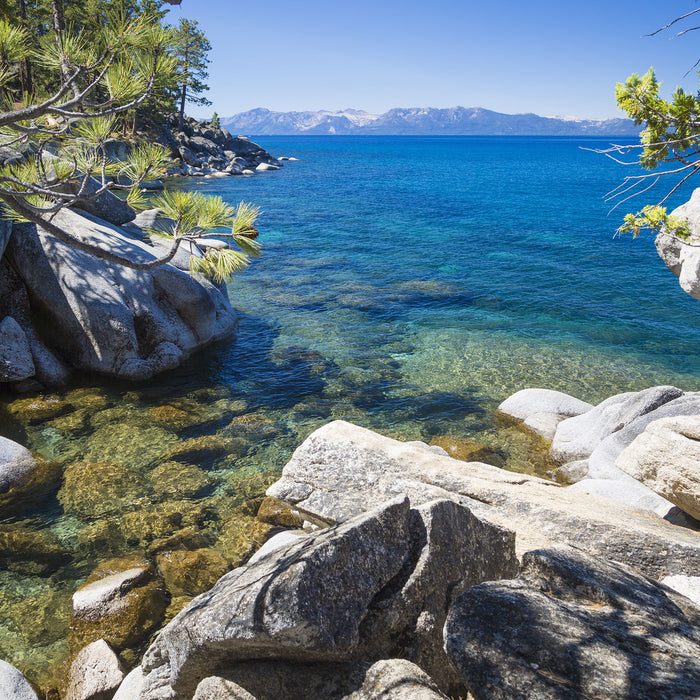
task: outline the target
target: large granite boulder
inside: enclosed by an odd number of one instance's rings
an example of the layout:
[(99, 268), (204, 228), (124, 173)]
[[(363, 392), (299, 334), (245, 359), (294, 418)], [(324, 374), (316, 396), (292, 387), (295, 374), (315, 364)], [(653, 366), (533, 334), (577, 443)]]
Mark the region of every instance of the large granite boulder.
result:
[(282, 698), (293, 698), (297, 700), (412, 700), (447, 700), (427, 674), (414, 664), (402, 659), (385, 659), (372, 664), (366, 663), (324, 665), (320, 664), (296, 664), (281, 662), (252, 662), (240, 664), (233, 670), (220, 676), (207, 677), (199, 683), (193, 700), (278, 700)]
[(400, 497), (331, 529), (321, 531), (274, 551), (250, 565), (228, 573), (209, 591), (197, 597), (162, 630), (144, 657), (144, 699), (189, 697), (199, 680), (224, 667), (230, 672), (241, 662), (268, 660), (303, 663), (365, 661), (404, 655), (428, 671), (441, 686), (459, 689), (458, 682), (440, 648), (445, 615), (452, 598), (474, 582), (513, 576), (517, 570), (512, 533), (484, 523), (459, 504), (443, 500), (411, 511), (407, 498)]
[(116, 654), (102, 638), (85, 647), (77, 654), (70, 667), (66, 687), (62, 695), (65, 700), (111, 700), (116, 690), (122, 682), (125, 676), (122, 666)]
[[(6, 255), (26, 286), (31, 303), (34, 326), (40, 330), (43, 341), (77, 369), (133, 380), (147, 379), (155, 374), (175, 367), (194, 351), (231, 333), (236, 328), (237, 318), (221, 290), (206, 280), (194, 277), (168, 264), (146, 271), (138, 271), (107, 262), (63, 243), (32, 224), (16, 224)], [(153, 248), (119, 228), (89, 215), (63, 209), (54, 218), (54, 223), (81, 239), (138, 261), (149, 261), (156, 257)]]
[(595, 554), (635, 566), (648, 575), (693, 574), (700, 568), (700, 534), (673, 526), (649, 511), (621, 504), (535, 477), (511, 472), (476, 462), (467, 463), (437, 454), (419, 445), (399, 442), (342, 421), (334, 421), (315, 431), (297, 448), (278, 481), (268, 489), (267, 495), (289, 503), (307, 519), (319, 523), (342, 522), (400, 494), (408, 494), (414, 506), (437, 499), (451, 499), (465, 505), (479, 518), (515, 531), (517, 552), (569, 542)]
[(612, 396), (589, 411), (561, 422), (557, 427), (550, 451), (550, 455), (557, 462), (564, 463), (587, 458), (606, 437), (619, 430), (637, 418), (682, 395), (682, 390), (669, 386), (658, 386), (638, 392), (629, 392)]
[(696, 519), (700, 519), (700, 415), (661, 418), (649, 424), (618, 457), (615, 463), (617, 467), (665, 498)]
[(104, 190), (100, 194), (96, 194), (102, 187), (101, 183), (90, 176), (83, 187), (83, 181), (68, 181), (63, 184), (62, 190), (71, 194), (77, 194), (79, 189), (85, 198), (78, 200), (72, 206), (110, 223), (118, 226), (126, 223), (134, 219), (136, 212), (124, 201), (108, 190)]
[(21, 445), (0, 435), (0, 493), (5, 493), (12, 488), (24, 483), (30, 478), (31, 474), (37, 467), (37, 463), (31, 452)]
[(519, 391), (509, 397), (498, 406), (497, 413), (511, 419), (522, 423), (524, 427), (540, 435), (550, 442), (553, 438), (558, 424), (566, 418), (578, 416), (594, 408), (593, 405), (559, 391), (539, 388), (527, 388)]
[(700, 300), (700, 188), (694, 190), (690, 200), (674, 210), (670, 215), (686, 221), (691, 232), (691, 238), (687, 241), (683, 241), (663, 230), (656, 236), (655, 243), (658, 254), (667, 266), (678, 278), (681, 289), (694, 298)]
[(445, 646), (449, 657), (476, 698), (510, 699), (599, 698), (604, 699), (697, 698), (700, 685), (700, 611), (688, 599), (627, 568), (603, 562), (570, 547), (558, 547), (525, 553), (521, 575), (517, 580), (484, 583), (470, 588), (456, 600), (449, 613), (445, 629)]
[(0, 696), (5, 700), (39, 700), (38, 695), (21, 672), (16, 668), (3, 660), (0, 660)]
[(23, 380), (34, 376), (36, 372), (28, 339), (26, 335), (14, 318), (7, 316), (0, 323), (0, 382), (10, 382)]

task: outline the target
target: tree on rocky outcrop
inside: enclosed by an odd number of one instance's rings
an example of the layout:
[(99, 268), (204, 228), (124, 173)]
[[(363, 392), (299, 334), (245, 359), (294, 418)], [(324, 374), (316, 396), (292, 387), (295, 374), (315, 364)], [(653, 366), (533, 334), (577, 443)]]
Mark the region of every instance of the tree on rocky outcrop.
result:
[[(678, 86), (668, 101), (659, 96), (660, 85), (652, 67), (644, 76), (634, 74), (623, 83), (618, 83), (616, 89), (617, 104), (637, 124), (645, 126), (638, 144), (628, 145), (613, 144), (610, 148), (601, 151), (619, 162), (637, 164), (649, 172), (627, 176), (619, 186), (609, 194), (609, 201), (616, 201), (616, 207), (649, 190), (660, 181), (671, 183), (658, 201), (647, 205), (635, 213), (626, 214), (623, 225), (617, 230), (621, 233), (631, 232), (635, 238), (644, 229), (673, 236), (685, 242), (691, 235), (689, 228), (682, 220), (669, 214), (664, 205), (678, 189), (700, 170), (700, 92), (693, 96)], [(700, 11), (696, 9), (675, 19), (652, 34), (656, 34), (685, 21)], [(696, 26), (687, 26), (677, 33), (676, 38), (700, 28)]]
[(198, 27), (197, 21), (182, 18), (175, 32), (175, 54), (177, 62), (177, 83), (176, 92), (179, 103), (179, 116), (182, 123), (186, 103), (197, 105), (209, 105), (212, 103), (202, 94), (210, 88), (204, 81), (208, 76), (207, 67), (209, 63), (208, 54), (211, 49), (211, 45), (204, 34)]
[[(221, 280), (258, 252), (254, 226), (257, 209), (250, 206), (231, 207), (218, 198), (174, 196), (161, 202), (168, 221), (157, 226), (155, 233), (170, 239), (169, 251), (154, 260), (139, 262), (86, 241), (59, 227), (52, 218), (63, 208), (110, 195), (110, 190), (124, 190), (129, 205), (143, 205), (142, 182), (161, 176), (169, 162), (166, 151), (148, 141), (138, 144), (124, 161), (111, 159), (110, 142), (118, 127), (118, 118), (138, 108), (152, 95), (156, 85), (172, 82), (177, 74), (176, 43), (173, 31), (161, 26), (157, 16), (120, 12), (115, 5), (107, 10), (101, 25), (88, 31), (63, 29), (60, 15), (68, 15), (74, 8), (52, 0), (52, 21), (38, 41), (14, 18), (0, 20), (0, 90), (4, 111), (0, 112), (0, 151), (5, 162), (0, 169), (0, 199), (7, 214), (16, 220), (32, 222), (64, 243), (108, 261), (134, 269), (150, 269), (171, 261), (183, 242), (194, 246), (214, 228), (228, 228), (222, 235), (239, 248), (207, 246), (203, 262), (196, 263), (202, 271)], [(35, 82), (32, 94), (22, 89), (21, 77), (23, 61), (29, 61), (51, 79)]]

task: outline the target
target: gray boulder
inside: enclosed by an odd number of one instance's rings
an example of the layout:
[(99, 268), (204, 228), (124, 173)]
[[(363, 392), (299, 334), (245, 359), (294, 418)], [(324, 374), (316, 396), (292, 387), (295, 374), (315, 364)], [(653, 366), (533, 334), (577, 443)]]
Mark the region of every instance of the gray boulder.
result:
[(143, 675), (141, 666), (137, 666), (125, 676), (112, 700), (139, 700), (143, 686)]
[(0, 659), (0, 696), (5, 700), (39, 700), (38, 696), (22, 673), (12, 665)]
[(616, 466), (696, 519), (700, 519), (700, 415), (661, 418), (649, 424), (620, 455), (615, 462)]
[(0, 323), (0, 382), (19, 381), (34, 376), (35, 369), (30, 345), (26, 335), (15, 319), (7, 315)]
[(588, 470), (587, 477), (569, 488), (599, 495), (621, 502), (652, 510), (663, 517), (668, 517), (674, 507), (673, 504), (615, 466), (615, 462), (624, 449), (654, 421), (665, 417), (691, 415), (700, 415), (700, 392), (688, 392), (635, 419), (621, 429), (611, 434), (598, 445), (587, 460)]
[(221, 676), (208, 677), (200, 683), (192, 700), (278, 700), (282, 698), (293, 698), (297, 700), (411, 700), (446, 700), (447, 696), (441, 693), (429, 676), (413, 663), (402, 659), (386, 659), (375, 663), (335, 664), (293, 664), (281, 662), (251, 662), (238, 665), (236, 669)]
[(448, 500), (429, 504), (411, 511), (407, 499), (400, 498), (328, 530), (318, 532), (222, 577), (212, 590), (194, 599), (159, 635), (144, 657), (143, 664), (146, 680), (143, 698), (185, 697), (194, 690), (193, 682), (223, 667), (230, 672), (245, 660), (270, 660), (300, 663), (366, 661), (395, 656), (406, 656), (429, 672), (439, 685), (460, 689), (441, 648), (441, 633), (447, 608), (456, 594), (475, 582), (515, 575), (517, 568), (512, 533), (483, 523), (464, 508)]
[(667, 576), (661, 579), (661, 583), (689, 599), (700, 609), (700, 576), (692, 576), (675, 575), (671, 576)]
[(594, 408), (593, 405), (559, 391), (537, 388), (527, 388), (519, 391), (512, 395), (498, 406), (497, 413), (516, 421), (522, 422), (524, 427), (540, 435), (546, 440), (551, 441), (559, 423), (566, 418), (580, 415)]
[(30, 451), (21, 445), (0, 435), (0, 493), (6, 493), (9, 489), (22, 484), (28, 479), (37, 466), (36, 461)]
[(466, 590), (451, 607), (445, 627), (445, 646), (448, 656), (476, 697), (507, 699), (519, 697), (531, 699), (578, 698), (632, 699), (663, 698), (697, 698), (700, 685), (700, 611), (686, 598), (629, 569), (598, 560), (570, 547), (558, 547), (525, 554), (522, 572), (518, 580), (484, 583)]
[(12, 220), (8, 218), (0, 217), (0, 260), (3, 255), (8, 242), (12, 233)]
[[(237, 325), (237, 318), (221, 291), (207, 280), (197, 279), (171, 265), (163, 265), (148, 271), (138, 271), (108, 262), (64, 244), (32, 225), (19, 225), (6, 254), (26, 285), (33, 307), (41, 312), (42, 340), (79, 369), (127, 379), (146, 379), (161, 371), (172, 368), (196, 350), (231, 333)], [(157, 255), (152, 247), (114, 226), (88, 215), (64, 209), (55, 216), (55, 223), (79, 238), (140, 261), (151, 261)]]
[(671, 386), (658, 386), (638, 392), (630, 392), (612, 396), (585, 413), (562, 421), (557, 427), (550, 451), (552, 458), (560, 464), (587, 458), (605, 438), (624, 427), (637, 418), (682, 395), (681, 390)]
[(119, 659), (114, 652), (104, 640), (100, 639), (83, 648), (77, 655), (70, 666), (66, 689), (62, 697), (66, 700), (112, 700), (114, 693), (122, 682), (125, 675)]
[(143, 584), (150, 576), (149, 569), (142, 567), (138, 567), (116, 573), (82, 586), (73, 594), (72, 601), (73, 617), (92, 619), (103, 618), (123, 612), (132, 603), (128, 594), (133, 588)]
[(689, 201), (673, 210), (672, 216), (686, 220), (692, 235), (690, 240), (683, 241), (665, 231), (660, 231), (655, 240), (656, 249), (659, 255), (670, 270), (678, 277), (681, 289), (694, 298), (700, 300), (700, 235), (700, 187), (693, 192)]
[[(92, 196), (101, 189), (101, 183), (90, 176), (81, 194), (90, 198), (78, 200), (72, 207), (79, 209), (110, 223), (118, 226), (127, 223), (135, 217), (136, 213), (127, 203), (107, 189), (98, 195)], [(66, 182), (62, 188), (66, 193), (77, 194), (82, 182)]]
[(268, 489), (267, 494), (291, 505), (308, 520), (318, 523), (342, 522), (400, 494), (407, 494), (415, 506), (437, 499), (452, 499), (466, 506), (481, 519), (515, 531), (517, 553), (564, 542), (581, 547), (592, 553), (636, 566), (649, 575), (692, 574), (700, 567), (700, 544), (695, 533), (673, 526), (648, 511), (612, 502), (606, 498), (582, 493), (572, 488), (563, 488), (553, 482), (475, 462), (468, 463), (436, 454), (425, 448), (396, 441), (342, 421), (334, 421), (315, 431), (297, 448), (278, 481)]

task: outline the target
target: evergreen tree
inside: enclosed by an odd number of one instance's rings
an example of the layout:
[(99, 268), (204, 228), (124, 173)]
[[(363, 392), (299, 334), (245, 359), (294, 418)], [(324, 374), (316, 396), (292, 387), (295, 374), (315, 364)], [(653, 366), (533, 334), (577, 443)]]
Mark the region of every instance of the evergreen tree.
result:
[(175, 54), (177, 61), (177, 83), (176, 92), (179, 103), (179, 116), (181, 123), (184, 117), (185, 104), (189, 103), (197, 105), (210, 105), (211, 103), (203, 94), (210, 87), (203, 82), (208, 76), (207, 67), (209, 63), (208, 54), (211, 49), (211, 45), (202, 31), (198, 29), (198, 22), (182, 18), (175, 32)]
[(212, 118), (210, 124), (212, 128), (213, 129), (220, 129), (220, 123), (218, 115), (219, 114), (215, 111), (212, 116)]

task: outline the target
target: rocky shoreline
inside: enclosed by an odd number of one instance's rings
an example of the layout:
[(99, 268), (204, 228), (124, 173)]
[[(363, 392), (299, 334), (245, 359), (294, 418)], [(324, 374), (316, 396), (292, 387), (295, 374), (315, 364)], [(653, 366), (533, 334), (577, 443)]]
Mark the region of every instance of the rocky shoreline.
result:
[[(696, 698), (700, 676), (700, 531), (691, 514), (700, 502), (698, 469), (671, 494), (663, 478), (657, 494), (622, 471), (607, 478), (614, 501), (597, 493), (600, 474), (570, 487), (481, 463), (453, 459), (440, 447), (394, 440), (343, 421), (333, 421), (317, 430), (299, 446), (258, 511), (258, 518), (282, 528), (244, 565), (227, 572), (225, 560), (217, 564), (185, 529), (143, 556), (110, 561), (99, 567), (73, 596), (71, 662), (61, 697), (65, 699), (304, 698), (352, 699), (465, 697), (484, 698)], [(617, 455), (617, 464), (664, 452), (647, 438), (671, 440), (676, 460), (685, 465), (682, 449), (693, 451), (696, 438), (687, 425), (700, 419), (688, 414), (700, 394), (657, 386), (647, 390), (617, 395), (593, 407), (557, 391), (525, 389), (500, 404), (501, 413), (547, 435), (560, 462), (575, 457), (599, 464), (600, 454)], [(3, 487), (8, 493), (31, 472), (33, 455), (4, 439)], [(218, 565), (223, 576), (162, 626), (167, 597), (198, 590), (186, 581), (197, 571), (214, 573)], [(1, 666), (0, 689), (17, 680), (17, 671)], [(123, 653), (150, 636), (152, 641), (141, 657)], [(656, 496), (658, 513), (637, 504), (648, 492)], [(37, 697), (16, 691), (7, 698)], [(689, 512), (681, 520), (675, 502)]]

